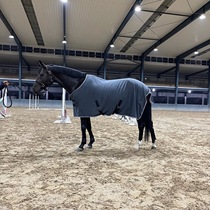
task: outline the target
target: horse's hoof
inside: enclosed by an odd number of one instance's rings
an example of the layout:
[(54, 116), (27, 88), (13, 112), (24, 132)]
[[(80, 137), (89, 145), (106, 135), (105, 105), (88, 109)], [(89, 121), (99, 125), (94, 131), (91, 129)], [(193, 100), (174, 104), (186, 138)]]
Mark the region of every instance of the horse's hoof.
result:
[(85, 149), (79, 147), (75, 150), (79, 152), (84, 150)]
[(154, 145), (150, 148), (152, 149), (156, 149), (156, 145)]
[(92, 145), (88, 145), (87, 147), (88, 149), (92, 149)]

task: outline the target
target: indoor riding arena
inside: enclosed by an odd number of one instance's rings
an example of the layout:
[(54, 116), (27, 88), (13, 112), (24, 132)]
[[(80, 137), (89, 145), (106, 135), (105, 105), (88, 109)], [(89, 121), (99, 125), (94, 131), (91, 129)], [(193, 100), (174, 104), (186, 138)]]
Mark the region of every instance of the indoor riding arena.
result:
[[(210, 38), (210, 0), (60, 0), (0, 0), (0, 210), (210, 210)], [(147, 130), (150, 138), (146, 142)]]

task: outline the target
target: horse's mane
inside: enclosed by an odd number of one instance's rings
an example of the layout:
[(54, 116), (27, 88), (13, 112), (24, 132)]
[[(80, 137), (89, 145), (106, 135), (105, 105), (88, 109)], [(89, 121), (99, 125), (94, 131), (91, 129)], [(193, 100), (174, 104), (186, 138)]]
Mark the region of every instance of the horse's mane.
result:
[(80, 71), (75, 69), (61, 66), (55, 65), (47, 65), (47, 68), (51, 71), (53, 72), (51, 73), (57, 73), (62, 74), (75, 78), (84, 78), (86, 77), (86, 73)]

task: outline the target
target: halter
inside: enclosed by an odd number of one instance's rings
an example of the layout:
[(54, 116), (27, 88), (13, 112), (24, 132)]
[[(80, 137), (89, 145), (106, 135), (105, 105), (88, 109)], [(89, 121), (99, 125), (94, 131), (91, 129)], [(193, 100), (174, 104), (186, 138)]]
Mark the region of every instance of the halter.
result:
[[(53, 76), (52, 72), (48, 69), (48, 66), (47, 69), (46, 69), (48, 74), (49, 74), (50, 83), (51, 82), (55, 81), (53, 80)], [(37, 84), (41, 85), (42, 89), (46, 90), (47, 86), (42, 82), (38, 82), (36, 79), (35, 83), (39, 83)]]

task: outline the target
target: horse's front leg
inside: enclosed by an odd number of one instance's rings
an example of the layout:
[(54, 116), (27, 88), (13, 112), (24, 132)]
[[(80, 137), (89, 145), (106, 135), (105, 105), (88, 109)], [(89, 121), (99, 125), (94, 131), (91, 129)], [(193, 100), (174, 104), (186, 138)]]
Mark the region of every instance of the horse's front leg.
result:
[(78, 149), (78, 151), (80, 151), (84, 150), (84, 146), (86, 143), (86, 130), (87, 128), (90, 137), (90, 141), (88, 145), (88, 148), (92, 148), (92, 145), (94, 142), (95, 141), (94, 136), (92, 132), (91, 123), (90, 118), (80, 118), (81, 122), (82, 139), (82, 141)]
[(90, 141), (88, 145), (88, 148), (92, 148), (92, 145), (94, 142), (95, 141), (94, 136), (92, 132), (92, 130), (90, 118), (87, 118), (87, 129), (90, 137)]
[(78, 149), (78, 151), (80, 151), (84, 150), (84, 146), (86, 143), (86, 136), (87, 122), (87, 118), (80, 118), (81, 124), (82, 139), (82, 141)]

